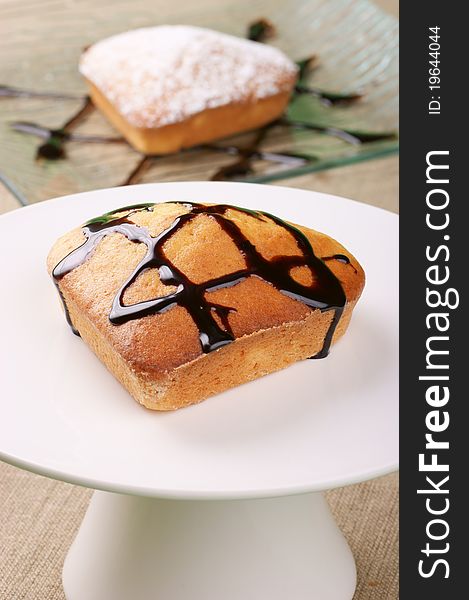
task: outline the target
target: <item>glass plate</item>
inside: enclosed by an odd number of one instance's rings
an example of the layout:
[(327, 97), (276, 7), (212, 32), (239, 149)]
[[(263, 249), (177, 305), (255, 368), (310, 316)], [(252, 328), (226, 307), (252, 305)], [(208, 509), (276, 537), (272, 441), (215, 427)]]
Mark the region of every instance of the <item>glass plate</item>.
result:
[[(67, 158), (63, 160), (35, 160), (36, 152), (41, 142), (38, 138), (11, 130), (11, 121), (30, 121), (52, 129), (61, 128), (81, 104), (85, 88), (76, 67), (82, 49), (95, 41), (114, 33), (137, 27), (169, 23), (182, 23), (203, 26), (245, 37), (248, 24), (260, 18), (266, 18), (275, 25), (278, 34), (267, 42), (280, 48), (296, 61), (315, 55), (319, 66), (309, 75), (307, 84), (328, 91), (364, 94), (360, 100), (349, 104), (326, 106), (310, 94), (297, 96), (289, 106), (293, 118), (322, 126), (371, 131), (396, 131), (398, 123), (398, 22), (366, 0), (251, 0), (222, 7), (213, 0), (201, 0), (196, 10), (171, 3), (118, 0), (97, 3), (86, 0), (77, 3), (32, 3), (29, 15), (20, 4), (10, 4), (2, 17), (6, 33), (0, 41), (0, 84), (23, 88), (75, 95), (79, 99), (17, 98), (0, 97), (2, 140), (0, 147), (0, 170), (30, 203), (69, 193), (123, 184), (143, 158), (125, 143), (89, 143), (67, 142), (65, 146)], [(265, 182), (378, 157), (398, 151), (397, 138), (354, 145), (321, 132), (280, 126), (270, 129), (262, 145), (263, 157), (252, 162), (253, 171), (235, 179), (245, 181)], [(210, 180), (217, 171), (235, 160), (226, 150), (195, 149), (174, 155), (147, 160), (132, 182), (200, 180)], [(97, 111), (93, 111), (74, 131), (79, 135), (117, 135)], [(249, 146), (253, 133), (216, 144), (225, 148), (234, 144)], [(279, 162), (276, 153), (302, 155), (308, 160), (293, 157), (289, 162)]]

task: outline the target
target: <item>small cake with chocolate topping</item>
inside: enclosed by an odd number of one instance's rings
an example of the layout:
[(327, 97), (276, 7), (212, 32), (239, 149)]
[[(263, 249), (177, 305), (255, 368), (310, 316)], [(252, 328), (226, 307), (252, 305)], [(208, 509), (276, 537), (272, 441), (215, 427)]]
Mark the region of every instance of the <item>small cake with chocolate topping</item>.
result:
[(166, 154), (262, 126), (278, 118), (285, 109), (297, 77), (297, 66), (278, 49), (259, 43), (201, 28), (179, 25), (137, 29), (110, 37), (94, 44), (83, 53), (79, 68), (87, 83), (93, 102), (134, 148), (145, 154)]
[(170, 410), (196, 403), (214, 394), (286, 367), (300, 359), (326, 357), (330, 347), (345, 331), (364, 285), (364, 273), (357, 260), (336, 241), (324, 234), (285, 221), (271, 214), (223, 204), (197, 204), (183, 201), (127, 207), (98, 217), (58, 239), (48, 255), (48, 268), (60, 293), (69, 323), (138, 402), (150, 409)]

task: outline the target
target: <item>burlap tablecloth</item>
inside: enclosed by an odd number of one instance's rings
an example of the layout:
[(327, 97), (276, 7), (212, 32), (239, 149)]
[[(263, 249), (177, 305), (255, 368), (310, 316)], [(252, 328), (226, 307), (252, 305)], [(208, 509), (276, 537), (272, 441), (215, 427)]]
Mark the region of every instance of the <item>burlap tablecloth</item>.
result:
[[(64, 558), (78, 528), (91, 496), (90, 490), (27, 473), (4, 463), (0, 463), (0, 600), (65, 600), (61, 583), (61, 572)], [(356, 559), (358, 574), (358, 587), (354, 600), (393, 600), (398, 598), (397, 553), (398, 526), (397, 475), (393, 474), (372, 481), (332, 491), (327, 494), (332, 510), (350, 545)]]

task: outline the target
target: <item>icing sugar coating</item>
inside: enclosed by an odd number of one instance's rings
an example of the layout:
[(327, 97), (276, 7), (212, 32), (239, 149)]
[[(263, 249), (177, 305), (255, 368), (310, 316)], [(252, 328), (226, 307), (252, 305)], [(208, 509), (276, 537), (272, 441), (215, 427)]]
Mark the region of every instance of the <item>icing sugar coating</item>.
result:
[(291, 90), (297, 77), (297, 66), (278, 49), (269, 46), (202, 28), (178, 25), (137, 29), (107, 38), (91, 46), (82, 56), (79, 67), (81, 73), (99, 89), (129, 123), (135, 127), (154, 128), (179, 122), (207, 109), (219, 107), (230, 103), (251, 102)]

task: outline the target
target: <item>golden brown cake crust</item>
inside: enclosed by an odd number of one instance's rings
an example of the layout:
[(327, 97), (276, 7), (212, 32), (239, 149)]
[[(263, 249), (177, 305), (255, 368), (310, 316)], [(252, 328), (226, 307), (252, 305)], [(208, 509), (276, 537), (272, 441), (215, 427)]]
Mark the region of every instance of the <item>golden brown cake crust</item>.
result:
[[(308, 357), (320, 351), (334, 314), (332, 310), (321, 312), (285, 295), (269, 283), (256, 276), (251, 276), (236, 285), (204, 294), (213, 302), (236, 309), (228, 317), (235, 341), (207, 355), (202, 352), (198, 330), (187, 309), (177, 305), (160, 314), (155, 314), (116, 325), (110, 322), (109, 317), (115, 295), (146, 253), (145, 244), (132, 242), (119, 233), (111, 233), (102, 239), (88, 259), (58, 280), (73, 323), (84, 339), (139, 402), (151, 408), (170, 409), (185, 405)], [(210, 215), (200, 214), (187, 223), (164, 244), (165, 255), (194, 283), (201, 283), (246, 267), (245, 259), (230, 237)], [(351, 264), (329, 259), (326, 264), (339, 280), (346, 297), (345, 309), (334, 336), (334, 342), (344, 333), (364, 285), (364, 273), (357, 260), (340, 244), (326, 235), (297, 225), (309, 240), (317, 257), (330, 257), (338, 254), (348, 258)], [(243, 212), (228, 210), (226, 216), (232, 219), (265, 259), (270, 260), (277, 256), (302, 256), (302, 252), (292, 235), (272, 221), (256, 219)], [(157, 205), (151, 210), (130, 214), (128, 220), (147, 229), (154, 238), (171, 225), (175, 218), (190, 211), (186, 204), (167, 203)], [(123, 298), (124, 304), (133, 304), (168, 294), (176, 288), (162, 284), (157, 269), (145, 270), (128, 289)], [(66, 256), (85, 241), (83, 230), (79, 227), (60, 238), (51, 249), (47, 262), (49, 273)], [(300, 267), (291, 273), (301, 284), (308, 285), (314, 275), (309, 268)]]
[[(175, 153), (180, 150), (255, 129), (267, 124), (280, 117), (284, 111), (290, 98), (290, 91), (279, 93), (269, 97), (250, 102), (235, 102), (222, 106), (204, 110), (179, 122), (153, 128), (137, 127), (129, 124), (126, 120), (96, 86), (87, 81), (90, 96), (94, 104), (135, 149), (144, 154), (155, 155), (162, 155)], [(290, 86), (293, 87), (294, 78)]]

